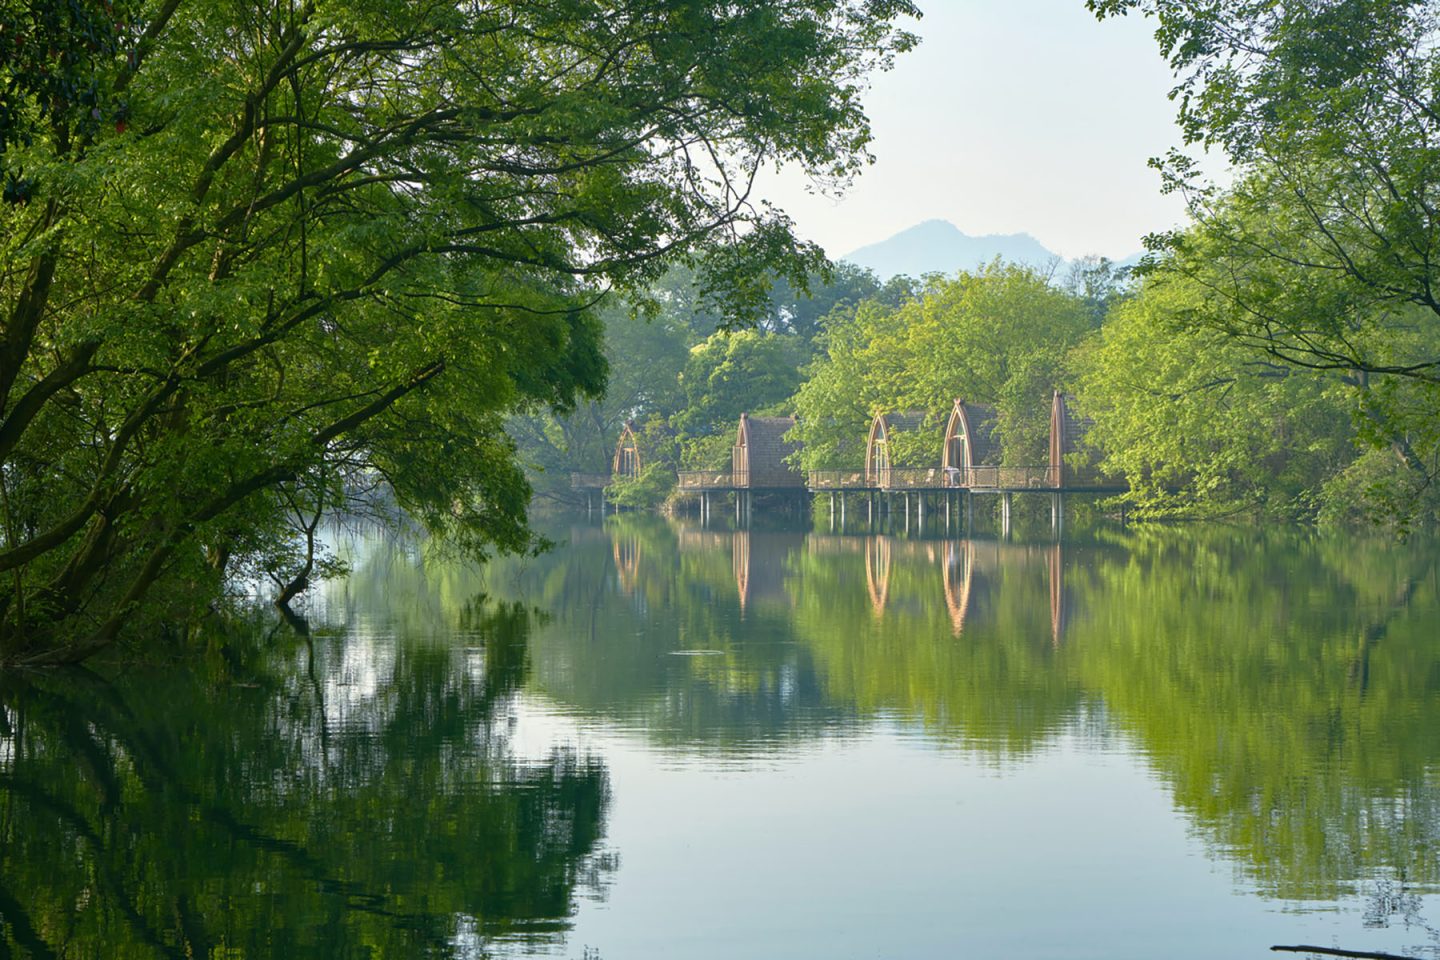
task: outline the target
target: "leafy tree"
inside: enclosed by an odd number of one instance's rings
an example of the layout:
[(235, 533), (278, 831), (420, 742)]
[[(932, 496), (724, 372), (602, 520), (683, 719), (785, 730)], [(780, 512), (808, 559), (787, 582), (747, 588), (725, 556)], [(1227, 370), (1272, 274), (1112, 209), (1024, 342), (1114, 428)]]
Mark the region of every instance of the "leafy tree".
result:
[[(683, 458), (687, 465), (699, 467), (728, 466), (729, 452), (741, 413), (768, 413), (777, 406), (783, 407), (799, 385), (805, 345), (797, 337), (758, 331), (744, 331), (715, 334), (693, 348), (679, 379), (685, 403), (673, 420), (685, 451)], [(719, 463), (722, 448), (724, 464)]]
[(1072, 261), (1063, 285), (1066, 292), (1083, 300), (1091, 312), (1094, 325), (1098, 327), (1112, 308), (1132, 292), (1131, 276), (1132, 268), (1118, 266), (1108, 258), (1097, 256), (1088, 256)]
[(869, 346), (880, 338), (893, 317), (892, 307), (866, 299), (854, 310), (828, 319), (821, 341), (823, 352), (805, 371), (806, 379), (793, 398), (799, 421), (796, 430), (804, 442), (798, 454), (801, 464), (808, 470), (855, 469), (863, 465), (867, 432), (875, 409), (884, 405), (889, 396), (885, 385), (876, 383)]
[[(1050, 284), (1047, 277), (1028, 267), (995, 263), (976, 273), (937, 282), (909, 309), (900, 353), (913, 373), (904, 381), (898, 397), (901, 406), (934, 409), (947, 415), (953, 399), (996, 405), (999, 413), (998, 430), (1006, 462), (1025, 465), (1045, 464), (1052, 393), (1066, 380), (1065, 360), (1070, 350), (1094, 328), (1094, 318), (1084, 301)], [(933, 431), (938, 455), (941, 424)]]
[[(871, 273), (842, 261), (830, 270), (811, 274), (802, 285), (777, 276), (755, 331), (763, 335), (757, 342), (742, 335), (731, 344), (724, 319), (704, 302), (702, 282), (693, 269), (677, 266), (635, 299), (636, 312), (649, 316), (644, 324), (616, 310), (607, 315), (606, 354), (611, 378), (604, 398), (580, 403), (572, 414), (543, 412), (513, 419), (509, 428), (532, 472), (532, 483), (540, 495), (568, 501), (575, 495), (568, 488), (569, 472), (604, 473), (623, 422), (664, 416), (684, 432), (687, 464), (718, 469), (729, 465), (735, 411), (791, 413), (790, 405), (779, 403), (794, 383), (793, 369), (810, 361), (828, 324), (843, 322), (860, 302), (898, 304), (911, 287), (904, 277), (882, 286)], [(636, 502), (627, 492), (622, 501), (634, 505), (652, 503), (668, 486), (656, 475)]]
[(569, 412), (539, 411), (510, 419), (506, 430), (514, 438), (537, 495), (561, 501), (571, 501), (570, 474), (576, 472), (598, 475), (608, 474), (621, 428), (629, 420), (646, 423), (653, 417), (666, 417), (678, 408), (680, 401), (679, 374), (688, 359), (692, 333), (682, 318), (665, 309), (648, 321), (634, 316), (616, 306), (605, 311), (605, 356), (609, 374), (604, 396), (582, 400)]
[[(703, 6), (681, 0), (620, 0), (599, 4), (509, 2), (436, 8), (373, 0), (238, 5), (140, 0), (113, 22), (114, 38), (67, 44), (67, 80), (53, 90), (37, 73), (30, 46), (5, 56), (10, 88), (0, 175), (8, 186), (0, 216), (0, 521), (0, 660), (79, 660), (145, 620), (140, 605), (161, 584), (181, 617), (212, 599), (237, 546), (274, 536), (291, 488), (318, 467), (343, 490), (384, 478), (399, 505), (470, 552), (530, 545), (523, 515), (530, 492), (502, 425), (517, 409), (567, 408), (605, 382), (595, 307), (607, 289), (642, 290), (678, 258), (702, 268), (702, 297), (730, 321), (754, 320), (764, 309), (764, 277), (803, 274), (821, 261), (818, 249), (796, 242), (782, 213), (749, 202), (751, 175), (768, 162), (792, 162), (818, 176), (844, 181), (864, 162), (869, 131), (859, 102), (866, 76), (913, 42), (893, 21), (916, 11), (907, 0), (810, 0)], [(81, 2), (72, 18), (95, 20), (95, 5)]]
[(1098, 342), (1086, 349), (1078, 360), (1082, 409), (1095, 423), (1087, 439), (1105, 453), (1101, 465), (1106, 473), (1127, 478), (1131, 488), (1127, 498), (1144, 512), (1154, 514), (1216, 515), (1249, 510), (1286, 518), (1311, 517), (1323, 499), (1323, 486), (1353, 459), (1348, 386), (1341, 376), (1295, 369), (1273, 362), (1193, 320), (1212, 306), (1208, 288), (1163, 269), (1149, 275), (1138, 295), (1112, 311)]
[(649, 418), (637, 432), (636, 440), (640, 451), (642, 468), (636, 477), (613, 476), (605, 491), (608, 501), (623, 507), (647, 509), (656, 507), (665, 501), (675, 489), (680, 456), (679, 444), (667, 420), (657, 415)]
[(840, 309), (880, 295), (884, 289), (873, 272), (845, 261), (839, 261), (828, 274), (809, 278), (802, 288), (782, 277), (777, 279), (770, 296), (775, 311), (768, 327), (778, 332), (790, 332), (810, 344), (822, 332), (827, 318)]
[(1140, 11), (1156, 19), (1159, 45), (1178, 76), (1174, 97), (1187, 141), (1225, 154), (1236, 173), (1235, 187), (1222, 191), (1205, 182), (1193, 160), (1176, 152), (1160, 163), (1168, 188), (1186, 193), (1195, 228), (1151, 240), (1155, 251), (1171, 256), (1174, 269), (1211, 288), (1213, 307), (1194, 320), (1280, 365), (1353, 373), (1368, 390), (1389, 379), (1414, 380), (1419, 387), (1380, 389), (1415, 406), (1388, 409), (1369, 394), (1358, 403), (1363, 436), (1399, 456), (1409, 473), (1396, 474), (1382, 498), (1394, 502), (1396, 519), (1435, 513), (1433, 508), (1395, 494), (1429, 489), (1440, 468), (1435, 430), (1413, 431), (1440, 388), (1440, 301), (1435, 297), (1440, 224), (1432, 198), (1440, 182), (1440, 6), (1431, 0), (1325, 0), (1297, 5), (1247, 1), (1088, 0), (1087, 6), (1102, 17)]
[(1066, 355), (1093, 330), (1095, 319), (1085, 300), (1052, 285), (1047, 277), (1029, 268), (997, 262), (975, 273), (960, 273), (955, 278), (931, 277), (915, 297), (892, 307), (873, 302), (863, 302), (850, 321), (837, 318), (823, 341), (827, 356), (812, 366), (796, 400), (805, 452), (801, 456), (807, 468), (856, 468), (863, 460), (866, 431), (874, 412), (921, 408), (933, 415), (929, 428), (909, 440), (926, 448), (906, 452), (917, 462), (939, 462), (943, 422), (956, 398), (998, 406), (1000, 438), (1007, 462), (1025, 465), (1044, 463), (1052, 391), (1066, 382)]

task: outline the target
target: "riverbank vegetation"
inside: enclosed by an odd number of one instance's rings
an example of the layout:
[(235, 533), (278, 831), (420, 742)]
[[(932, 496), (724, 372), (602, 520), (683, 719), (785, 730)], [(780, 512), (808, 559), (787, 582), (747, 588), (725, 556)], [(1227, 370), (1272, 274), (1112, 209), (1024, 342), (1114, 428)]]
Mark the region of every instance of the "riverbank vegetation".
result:
[(868, 75), (914, 43), (897, 22), (918, 12), (905, 0), (811, 0), (711, 8), (668, 0), (463, 6), (440, 16), (385, 1), (262, 7), (82, 2), (4, 12), (6, 99), (0, 119), (0, 662), (79, 660), (130, 630), (189, 621), (234, 582), (272, 582), (285, 601), (336, 568), (315, 537), (325, 513), (405, 514), (471, 555), (536, 547), (525, 517), (533, 496), (575, 504), (570, 473), (607, 476), (621, 427), (632, 424), (645, 465), (636, 478), (611, 481), (611, 501), (642, 508), (674, 496), (676, 470), (728, 468), (738, 415), (797, 415), (802, 469), (858, 468), (876, 411), (921, 410), (930, 426), (907, 439), (933, 460), (953, 400), (994, 406), (1001, 457), (1012, 466), (1043, 463), (1052, 390), (1093, 421), (1088, 455), (1105, 475), (1128, 483), (1131, 515), (1366, 522), (1405, 532), (1440, 514), (1440, 296), (1433, 291), (1440, 240), (1436, 4), (1392, 0), (1333, 0), (1305, 6), (1090, 0), (1097, 16), (1149, 15), (1178, 79), (1176, 98), (1186, 142), (1228, 162), (1234, 180), (1218, 188), (1181, 152), (1159, 163), (1168, 187), (1189, 199), (1190, 225), (1150, 239), (1151, 256), (1135, 275), (1095, 258), (1068, 267), (995, 263), (973, 272), (883, 280), (798, 240), (783, 213), (751, 199), (755, 172), (779, 161), (840, 184), (865, 164), (869, 130), (859, 100)]
[(373, 0), (246, 4), (79, 0), (68, 4), (6, 5), (0, 13), (5, 98), (0, 116), (0, 522), (0, 661), (40, 663), (80, 659), (129, 630), (188, 620), (238, 576), (302, 588), (312, 571), (311, 520), (321, 510), (364, 509), (369, 488), (469, 553), (534, 546), (524, 518), (531, 494), (503, 422), (520, 410), (569, 410), (606, 384), (599, 305), (613, 289), (643, 308), (669, 266), (693, 268), (695, 304), (719, 325), (754, 323), (764, 303), (755, 277), (786, 276), (798, 283), (823, 260), (819, 249), (796, 239), (785, 215), (750, 196), (756, 171), (784, 162), (828, 183), (843, 183), (865, 163), (869, 129), (859, 101), (868, 76), (914, 42), (896, 23), (916, 11), (907, 0), (810, 0), (719, 5), (656, 1), (429, 5)]

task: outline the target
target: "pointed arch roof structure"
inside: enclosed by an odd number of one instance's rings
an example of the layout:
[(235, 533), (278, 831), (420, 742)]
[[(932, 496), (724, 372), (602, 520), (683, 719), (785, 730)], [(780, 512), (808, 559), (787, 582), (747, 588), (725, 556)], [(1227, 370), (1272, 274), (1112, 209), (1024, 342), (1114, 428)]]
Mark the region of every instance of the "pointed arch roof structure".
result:
[(638, 477), (643, 467), (639, 442), (633, 421), (627, 421), (623, 427), (617, 442), (616, 449), (612, 462), (612, 476), (632, 479)]
[(897, 450), (894, 444), (897, 438), (922, 432), (929, 417), (928, 411), (921, 409), (911, 409), (903, 411), (877, 413), (872, 419), (866, 445), (865, 474), (867, 483), (883, 487), (890, 486), (890, 472), (895, 469), (933, 468), (937, 465), (933, 462), (911, 462), (917, 458)]
[(780, 489), (803, 488), (806, 482), (805, 474), (786, 460), (800, 448), (794, 441), (787, 439), (787, 435), (797, 422), (795, 417), (752, 417), (743, 412), (738, 425), (735, 444), (732, 451), (732, 473), (736, 487), (757, 489)]

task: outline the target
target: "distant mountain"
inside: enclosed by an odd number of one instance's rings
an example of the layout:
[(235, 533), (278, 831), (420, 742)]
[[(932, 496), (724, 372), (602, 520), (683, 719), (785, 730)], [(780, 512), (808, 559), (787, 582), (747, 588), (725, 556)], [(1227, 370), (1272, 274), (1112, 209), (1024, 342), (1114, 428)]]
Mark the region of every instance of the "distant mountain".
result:
[(960, 270), (972, 270), (990, 262), (996, 258), (1037, 267), (1045, 267), (1057, 260), (1064, 261), (1029, 234), (969, 236), (947, 221), (930, 220), (905, 230), (881, 242), (863, 247), (846, 255), (842, 259), (874, 271), (883, 281), (901, 273), (917, 277), (932, 272), (952, 274)]
[(1116, 261), (1114, 265), (1117, 268), (1133, 268), (1138, 265), (1147, 254), (1144, 250), (1120, 260)]

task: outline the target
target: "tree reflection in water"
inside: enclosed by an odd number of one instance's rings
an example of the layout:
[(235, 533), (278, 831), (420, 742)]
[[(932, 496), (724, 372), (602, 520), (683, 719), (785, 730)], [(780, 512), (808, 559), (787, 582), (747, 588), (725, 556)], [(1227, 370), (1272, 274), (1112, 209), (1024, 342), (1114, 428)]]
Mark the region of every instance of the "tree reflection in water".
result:
[(610, 803), (606, 768), (563, 747), (535, 762), (520, 760), (509, 731), (517, 693), (550, 700), (582, 724), (625, 727), (664, 753), (722, 763), (867, 735), (879, 724), (899, 724), (945, 750), (960, 750), (1001, 767), (1042, 762), (1049, 749), (1123, 750), (1147, 771), (1209, 850), (1268, 896), (1322, 901), (1374, 890), (1375, 923), (1413, 922), (1406, 904), (1440, 885), (1440, 568), (1434, 543), (1404, 545), (1298, 531), (1207, 528), (1148, 530), (1043, 544), (699, 531), (644, 518), (576, 530), (555, 554), (472, 569), (413, 546), (376, 541), (355, 552), (353, 577), (328, 589), (308, 641), (287, 631), (218, 638), (195, 671), (76, 672), (0, 678), (0, 957), (472, 956), (508, 940), (555, 940), (585, 889), (603, 886), (614, 863), (600, 843)]
[[(689, 752), (774, 750), (892, 716), (998, 763), (1022, 763), (1070, 736), (1132, 745), (1215, 856), (1232, 861), (1269, 896), (1330, 900), (1388, 876), (1434, 892), (1440, 873), (1440, 566), (1434, 541), (1406, 544), (1309, 531), (1203, 527), (1103, 533), (1059, 544), (698, 531), (642, 519), (617, 518), (600, 531), (578, 528), (570, 548), (537, 564), (519, 592), (554, 613), (557, 623), (536, 633), (536, 682), (556, 699), (597, 716), (635, 723), (653, 740)], [(614, 536), (631, 562), (619, 583), (604, 571)], [(715, 658), (665, 657), (682, 646), (721, 651)]]
[(518, 760), (507, 745), (506, 707), (526, 678), (533, 614), (524, 607), (481, 600), (459, 605), (453, 643), (320, 633), (310, 642), (287, 633), (217, 637), (198, 675), (176, 669), (127, 671), (111, 678), (85, 670), (0, 678), (0, 918), (0, 956), (69, 957), (239, 957), (476, 956), (498, 938), (549, 939), (566, 928), (578, 887), (598, 884), (611, 865), (600, 845), (608, 804), (607, 773), (597, 761), (560, 749), (538, 763)]

